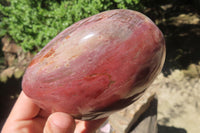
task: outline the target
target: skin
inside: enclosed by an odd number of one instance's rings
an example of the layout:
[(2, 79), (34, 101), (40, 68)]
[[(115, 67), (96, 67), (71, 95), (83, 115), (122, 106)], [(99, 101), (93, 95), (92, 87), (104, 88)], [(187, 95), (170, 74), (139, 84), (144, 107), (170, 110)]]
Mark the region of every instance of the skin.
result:
[(56, 112), (47, 117), (47, 116), (44, 115), (43, 110), (40, 109), (37, 105), (33, 103), (31, 99), (26, 96), (22, 91), (12, 110), (3, 127), (2, 132), (3, 133), (55, 133), (94, 133), (99, 127), (106, 119), (106, 118), (98, 120), (88, 121), (82, 121), (73, 119), (71, 116), (65, 113), (60, 112)]

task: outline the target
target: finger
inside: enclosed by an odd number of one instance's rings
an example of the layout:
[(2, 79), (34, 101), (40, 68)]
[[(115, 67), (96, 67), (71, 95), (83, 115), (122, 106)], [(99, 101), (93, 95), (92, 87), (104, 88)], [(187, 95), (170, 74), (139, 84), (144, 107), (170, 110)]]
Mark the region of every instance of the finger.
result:
[(11, 119), (13, 120), (11, 121), (20, 120), (18, 121), (23, 120), (27, 120), (32, 119), (39, 113), (40, 109), (38, 106), (33, 103), (31, 99), (26, 96), (23, 91), (22, 91), (17, 100), (8, 118), (8, 120)]
[(48, 118), (44, 128), (44, 133), (74, 133), (75, 126), (75, 122), (73, 118), (69, 115), (65, 113), (60, 112), (56, 112), (56, 113), (51, 114)]
[(103, 118), (103, 119), (88, 121), (79, 121), (76, 126), (75, 132), (73, 133), (95, 133), (95, 132), (107, 119), (108, 118)]

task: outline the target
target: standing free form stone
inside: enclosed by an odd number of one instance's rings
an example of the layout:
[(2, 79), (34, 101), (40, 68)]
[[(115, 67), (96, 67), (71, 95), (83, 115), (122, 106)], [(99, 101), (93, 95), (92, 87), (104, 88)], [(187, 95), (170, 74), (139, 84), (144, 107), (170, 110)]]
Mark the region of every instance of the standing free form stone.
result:
[(82, 20), (74, 24), (66, 29), (58, 35), (51, 41), (37, 54), (29, 65), (24, 75), (22, 84), (23, 90), (27, 96), (31, 98), (35, 103), (49, 114), (53, 112), (59, 111), (68, 113), (74, 117), (74, 118), (86, 120), (103, 118), (109, 115), (113, 112), (129, 105), (140, 97), (144, 93), (146, 88), (150, 85), (161, 70), (164, 62), (165, 54), (165, 44), (163, 36), (161, 32), (151, 20), (139, 12), (128, 10), (112, 10), (110, 11), (106, 11)]

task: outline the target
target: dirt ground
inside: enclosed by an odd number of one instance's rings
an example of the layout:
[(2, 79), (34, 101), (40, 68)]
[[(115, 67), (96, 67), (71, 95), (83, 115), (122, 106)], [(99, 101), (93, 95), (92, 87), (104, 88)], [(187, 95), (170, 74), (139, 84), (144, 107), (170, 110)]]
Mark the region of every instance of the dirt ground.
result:
[[(166, 61), (163, 69), (163, 73), (159, 75), (156, 81), (159, 87), (158, 92), (158, 133), (198, 133), (200, 129), (200, 95), (200, 51), (200, 16), (199, 10), (190, 4), (186, 5), (182, 3), (178, 3), (175, 7), (173, 3), (167, 3), (167, 1), (164, 5), (156, 6), (155, 9), (158, 15), (152, 17), (163, 32), (165, 36), (166, 40), (166, 44), (167, 52)], [(151, 7), (151, 11), (147, 12), (151, 18), (154, 13)]]
[[(200, 88), (200, 79), (199, 77), (193, 78), (185, 76), (184, 77), (184, 72), (179, 70), (174, 70), (172, 74), (167, 77), (165, 77), (161, 74), (156, 81), (157, 82), (159, 87), (158, 92), (158, 123), (160, 126), (167, 127), (177, 128), (177, 132), (172, 132), (173, 130), (169, 133), (198, 133), (200, 130), (200, 124), (199, 126), (200, 120)], [(161, 131), (158, 133), (167, 133), (167, 131)]]

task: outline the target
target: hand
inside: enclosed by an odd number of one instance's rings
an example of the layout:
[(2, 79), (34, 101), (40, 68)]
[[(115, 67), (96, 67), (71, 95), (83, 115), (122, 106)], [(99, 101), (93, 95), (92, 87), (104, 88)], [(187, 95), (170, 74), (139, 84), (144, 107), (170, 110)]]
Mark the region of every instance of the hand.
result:
[(21, 93), (10, 114), (2, 129), (2, 133), (94, 133), (97, 129), (106, 119), (106, 118), (99, 120), (87, 121), (75, 120), (69, 115), (65, 113), (59, 112), (54, 113), (49, 116), (50, 117), (45, 117), (41, 115), (43, 111), (35, 104), (22, 92)]

